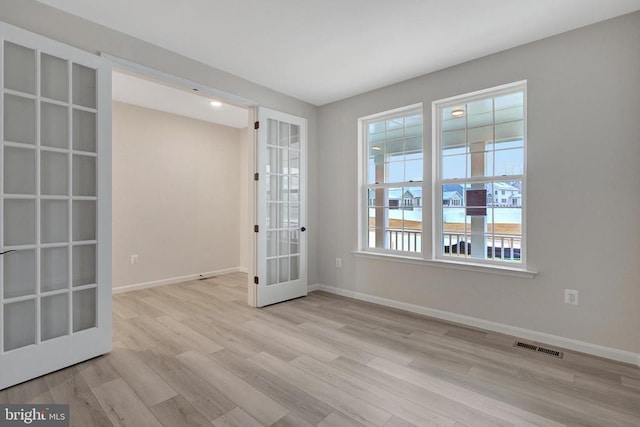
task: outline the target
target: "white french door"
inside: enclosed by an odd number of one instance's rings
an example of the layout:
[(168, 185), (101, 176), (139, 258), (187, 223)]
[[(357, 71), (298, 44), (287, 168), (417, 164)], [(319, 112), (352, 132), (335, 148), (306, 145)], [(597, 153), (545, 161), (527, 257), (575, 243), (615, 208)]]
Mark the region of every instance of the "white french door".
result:
[(111, 70), (107, 60), (0, 22), (0, 162), (2, 169), (0, 176), (0, 364), (0, 390), (10, 386), (108, 352), (111, 348)]
[(306, 119), (263, 108), (259, 108), (258, 148), (258, 168), (257, 215), (258, 222), (257, 243), (257, 306), (259, 307), (307, 295), (306, 251)]

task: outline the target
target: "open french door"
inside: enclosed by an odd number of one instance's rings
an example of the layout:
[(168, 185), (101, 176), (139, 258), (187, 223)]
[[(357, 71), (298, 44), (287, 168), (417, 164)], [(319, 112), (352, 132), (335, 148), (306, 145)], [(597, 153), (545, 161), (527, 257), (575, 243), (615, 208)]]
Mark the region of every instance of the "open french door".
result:
[(255, 304), (259, 307), (307, 295), (306, 252), (306, 146), (307, 125), (305, 119), (260, 107), (258, 111), (257, 163), (258, 169), (256, 217), (257, 221), (256, 288)]
[(105, 59), (0, 22), (0, 163), (2, 167), (0, 175), (0, 364), (0, 390), (10, 386), (108, 352), (111, 348), (111, 66)]

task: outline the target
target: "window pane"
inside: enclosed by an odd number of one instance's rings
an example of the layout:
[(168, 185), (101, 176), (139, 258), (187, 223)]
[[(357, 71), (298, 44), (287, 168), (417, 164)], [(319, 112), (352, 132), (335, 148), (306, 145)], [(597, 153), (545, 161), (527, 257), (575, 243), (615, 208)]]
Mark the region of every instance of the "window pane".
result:
[(524, 173), (524, 151), (521, 147), (520, 149), (504, 150), (495, 151), (495, 176), (514, 175), (518, 175)]
[[(523, 181), (519, 180), (509, 180), (507, 176), (524, 174), (525, 166), (524, 158), (525, 122), (524, 92), (517, 92), (473, 101), (441, 108), (441, 130), (439, 138), (441, 172), (437, 179), (456, 179), (456, 184), (440, 184), (442, 197), (440, 206), (442, 221), (439, 225), (440, 255), (459, 258), (486, 259), (502, 262), (521, 262), (522, 234), (523, 225), (522, 198)], [(453, 118), (456, 109), (459, 117)]]
[(447, 156), (443, 157), (442, 162), (442, 178), (445, 179), (464, 178), (468, 176), (467, 171), (467, 156), (463, 155), (457, 155), (455, 156)]
[[(369, 186), (366, 191), (367, 222), (363, 228), (366, 238), (366, 246), (379, 249), (417, 252), (421, 251), (422, 223), (422, 189), (420, 185), (403, 187), (404, 183), (423, 181), (423, 114), (414, 111), (407, 114), (366, 123), (367, 141), (366, 152), (368, 158), (366, 176), (368, 184), (383, 184), (379, 187)], [(391, 188), (383, 186), (391, 182), (398, 185)]]

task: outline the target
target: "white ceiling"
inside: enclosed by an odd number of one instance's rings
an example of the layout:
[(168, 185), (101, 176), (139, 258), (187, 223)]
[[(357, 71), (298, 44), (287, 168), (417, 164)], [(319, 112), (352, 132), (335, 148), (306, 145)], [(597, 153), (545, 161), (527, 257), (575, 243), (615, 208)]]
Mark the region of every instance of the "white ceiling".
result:
[(179, 115), (237, 128), (245, 128), (248, 124), (248, 113), (246, 109), (225, 103), (219, 107), (213, 107), (210, 103), (214, 98), (201, 96), (188, 91), (168, 86), (128, 74), (113, 71), (112, 88), (113, 100)]
[(640, 0), (305, 0), (47, 0), (39, 0), (44, 3), (168, 49), (257, 83), (316, 105), (321, 105), (583, 26), (640, 9)]

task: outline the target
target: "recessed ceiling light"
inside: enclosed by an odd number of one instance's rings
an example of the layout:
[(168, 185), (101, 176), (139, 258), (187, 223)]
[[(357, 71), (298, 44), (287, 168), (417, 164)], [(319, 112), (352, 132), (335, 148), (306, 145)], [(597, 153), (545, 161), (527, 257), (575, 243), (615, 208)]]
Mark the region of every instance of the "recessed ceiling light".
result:
[(220, 107), (222, 106), (222, 102), (218, 101), (213, 100), (215, 101), (210, 101), (210, 105), (214, 107)]
[(460, 118), (460, 117), (464, 116), (465, 112), (464, 109), (460, 108), (454, 108), (451, 113), (452, 116), (456, 118)]

